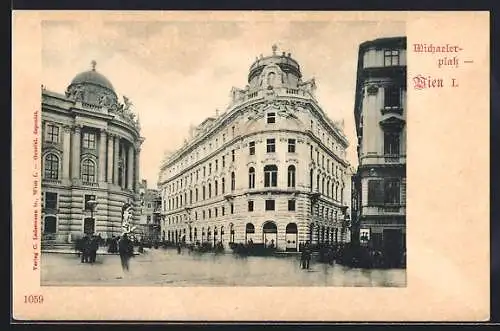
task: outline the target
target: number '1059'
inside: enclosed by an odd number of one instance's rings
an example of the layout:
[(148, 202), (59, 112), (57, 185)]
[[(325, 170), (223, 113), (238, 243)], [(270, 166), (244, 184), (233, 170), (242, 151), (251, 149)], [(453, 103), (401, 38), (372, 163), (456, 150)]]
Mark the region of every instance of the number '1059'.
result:
[(43, 295), (25, 295), (24, 298), (24, 303), (32, 304), (43, 303)]

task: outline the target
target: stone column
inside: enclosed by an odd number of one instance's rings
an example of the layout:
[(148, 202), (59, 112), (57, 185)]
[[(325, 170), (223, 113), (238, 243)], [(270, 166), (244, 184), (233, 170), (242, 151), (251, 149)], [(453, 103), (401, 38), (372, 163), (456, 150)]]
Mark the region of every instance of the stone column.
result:
[(132, 190), (133, 190), (133, 186), (134, 176), (133, 177), (134, 171), (134, 148), (132, 144), (131, 143), (128, 147), (127, 167), (127, 180), (126, 185), (127, 189)]
[(81, 128), (80, 126), (76, 126), (73, 130), (72, 139), (71, 156), (72, 154), (72, 166), (71, 175), (73, 180), (79, 180), (80, 176), (80, 156), (81, 132)]
[(114, 168), (113, 173), (113, 182), (115, 185), (119, 185), (118, 179), (119, 177), (118, 176), (119, 166), (118, 168), (119, 160), (119, 138), (118, 136), (114, 136), (114, 155), (113, 164)]
[(63, 156), (62, 175), (63, 173), (62, 179), (65, 180), (70, 180), (70, 158), (72, 157), (71, 152), (71, 127), (69, 126), (64, 126), (63, 129)]
[(100, 183), (104, 183), (106, 179), (106, 131), (103, 129), (100, 130), (99, 147), (99, 178), (98, 176), (99, 180)]
[(107, 161), (107, 182), (109, 183), (113, 183), (113, 142), (114, 136), (110, 134), (108, 134), (108, 138)]
[(139, 190), (141, 178), (140, 180), (140, 170), (139, 165), (141, 148), (139, 144), (136, 145), (135, 154), (135, 166), (134, 170), (135, 176), (135, 191), (138, 192)]

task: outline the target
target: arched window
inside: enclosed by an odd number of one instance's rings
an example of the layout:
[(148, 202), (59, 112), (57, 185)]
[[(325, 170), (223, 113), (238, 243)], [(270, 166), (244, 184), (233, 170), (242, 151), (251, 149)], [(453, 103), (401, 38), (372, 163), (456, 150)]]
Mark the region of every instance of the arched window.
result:
[(204, 185), (202, 188), (202, 200), (205, 200), (206, 198), (206, 189)]
[(325, 178), (323, 178), (322, 181), (322, 189), (321, 193), (324, 194), (325, 192)]
[(58, 179), (59, 159), (55, 154), (48, 154), (45, 158), (44, 178), (49, 179)]
[(216, 179), (214, 183), (215, 196), (219, 195), (218, 194), (218, 182)]
[(234, 191), (235, 189), (235, 174), (233, 171), (231, 174), (231, 191)]
[(208, 185), (208, 198), (211, 198), (212, 192), (212, 187), (210, 182)]
[(326, 192), (327, 190), (326, 195), (329, 196), (330, 196), (330, 180), (328, 180), (326, 187)]
[(264, 186), (267, 187), (276, 187), (277, 185), (277, 179), (278, 169), (276, 165), (266, 165), (264, 168)]
[(275, 82), (275, 75), (277, 75), (273, 72), (269, 72), (267, 76), (267, 85), (270, 86), (274, 86)]
[(85, 159), (82, 163), (82, 181), (85, 182), (91, 183), (95, 182), (95, 172), (96, 168), (94, 163), (93, 161), (89, 159)]
[(320, 176), (318, 173), (317, 178), (317, 182), (316, 180), (317, 185), (316, 187), (316, 191), (319, 192), (320, 184)]
[(252, 167), (250, 167), (249, 170), (249, 188), (251, 189), (255, 188), (255, 169)]
[(225, 178), (222, 178), (221, 183), (221, 189), (223, 195), (225, 192)]
[(199, 192), (197, 187), (195, 190), (195, 201), (198, 201), (199, 199), (199, 193), (198, 195)]
[(295, 187), (295, 174), (296, 170), (294, 165), (290, 165), (288, 168), (288, 187)]

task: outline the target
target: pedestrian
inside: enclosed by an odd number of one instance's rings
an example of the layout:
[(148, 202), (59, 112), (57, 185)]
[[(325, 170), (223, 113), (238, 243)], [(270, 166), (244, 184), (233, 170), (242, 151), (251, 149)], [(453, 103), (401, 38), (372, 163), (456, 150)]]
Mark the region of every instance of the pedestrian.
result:
[(119, 240), (118, 245), (118, 249), (120, 257), (122, 268), (125, 272), (129, 270), (129, 260), (133, 253), (133, 248), (132, 243), (128, 237), (126, 233), (124, 234), (123, 234)]
[(181, 254), (181, 247), (180, 243), (177, 243), (177, 250), (178, 254)]
[(99, 239), (97, 236), (93, 235), (90, 240), (89, 245), (89, 257), (90, 263), (94, 263), (96, 262), (96, 258), (97, 252), (99, 245)]
[(305, 269), (309, 269), (309, 268), (311, 257), (312, 252), (311, 251), (309, 241), (307, 241), (305, 247)]
[(87, 234), (85, 234), (81, 241), (81, 263), (88, 263), (89, 261), (89, 260), (90, 240)]

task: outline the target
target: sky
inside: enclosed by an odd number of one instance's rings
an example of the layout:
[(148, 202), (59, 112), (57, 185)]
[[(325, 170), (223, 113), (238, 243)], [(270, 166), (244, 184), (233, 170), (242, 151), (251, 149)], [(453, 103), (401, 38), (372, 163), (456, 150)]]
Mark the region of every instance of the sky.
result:
[(364, 41), (380, 38), (406, 35), (404, 22), (396, 21), (239, 21), (236, 15), (234, 20), (216, 21), (83, 21), (44, 21), (42, 25), (42, 83), (48, 90), (63, 93), (73, 78), (80, 72), (90, 70), (92, 60), (97, 61), (96, 70), (111, 81), (121, 101), (123, 94), (133, 102), (132, 110), (140, 117), (142, 135), (145, 139), (142, 148), (140, 162), (140, 176), (148, 181), (148, 188), (156, 188), (161, 161), (165, 151), (173, 151), (181, 147), (189, 132), (190, 125), (199, 125), (206, 117), (215, 115), (217, 109), (225, 111), (229, 103), (231, 87), (245, 88), (249, 67), (260, 54), (266, 56), (272, 54), (272, 44), (278, 45), (278, 53), (287, 52), (300, 63), (304, 81), (314, 77), (317, 85), (316, 98), (324, 111), (333, 121), (344, 120), (344, 132), (349, 141), (347, 157), (352, 166), (357, 167), (355, 123), (353, 116), (357, 59), (359, 46)]

